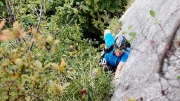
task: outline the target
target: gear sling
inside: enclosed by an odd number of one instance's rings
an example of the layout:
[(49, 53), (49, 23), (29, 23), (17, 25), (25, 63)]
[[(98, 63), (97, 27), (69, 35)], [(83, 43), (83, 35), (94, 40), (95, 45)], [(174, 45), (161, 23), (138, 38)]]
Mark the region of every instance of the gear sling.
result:
[(113, 50), (113, 44), (111, 47), (106, 49), (104, 48), (103, 52), (100, 57), (99, 61), (99, 65), (101, 68), (102, 66), (105, 72), (108, 71), (112, 71), (114, 73), (115, 72), (117, 67), (110, 66), (106, 61), (106, 59), (104, 57), (105, 54), (108, 53)]

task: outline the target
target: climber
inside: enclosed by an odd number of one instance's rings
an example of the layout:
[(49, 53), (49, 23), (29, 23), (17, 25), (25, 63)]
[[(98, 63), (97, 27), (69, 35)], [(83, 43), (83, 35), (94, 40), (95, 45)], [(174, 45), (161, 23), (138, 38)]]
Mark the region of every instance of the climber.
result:
[(115, 38), (113, 36), (111, 32), (109, 31), (111, 30), (106, 29), (104, 32), (104, 38), (107, 49), (105, 49), (105, 51), (103, 55), (103, 59), (104, 59), (107, 66), (103, 69), (109, 70), (115, 73), (115, 79), (117, 79), (119, 74), (120, 74), (120, 72), (126, 61), (127, 60), (130, 53), (130, 44), (126, 39), (124, 36), (120, 35)]

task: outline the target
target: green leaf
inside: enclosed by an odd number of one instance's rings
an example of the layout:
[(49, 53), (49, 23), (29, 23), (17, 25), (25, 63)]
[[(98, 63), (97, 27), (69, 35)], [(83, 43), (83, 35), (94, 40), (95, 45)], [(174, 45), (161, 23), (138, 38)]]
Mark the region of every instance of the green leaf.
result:
[(77, 8), (73, 8), (73, 12), (77, 14), (78, 12)]
[(99, 2), (99, 0), (94, 0), (94, 2), (95, 4)]
[(1, 99), (1, 101), (5, 101), (9, 98), (6, 94), (6, 96), (2, 96)]
[(5, 66), (9, 65), (10, 61), (9, 59), (3, 59), (2, 62), (3, 63), (0, 65)]
[(82, 7), (84, 11), (89, 11), (89, 7), (84, 5)]
[(9, 95), (13, 96), (17, 96), (17, 94), (18, 94), (16, 90), (12, 89), (10, 89), (9, 94)]
[(67, 88), (70, 84), (71, 83), (66, 83), (62, 85), (56, 84), (55, 83), (55, 87), (58, 92), (64, 92), (65, 88), (66, 90)]
[(87, 5), (91, 5), (91, 0), (87, 0), (86, 3)]
[(59, 65), (55, 63), (51, 63), (52, 66), (56, 68), (59, 68)]
[(0, 88), (0, 95), (1, 95), (6, 92), (6, 89), (4, 88)]
[(21, 74), (24, 74), (26, 69), (24, 65), (21, 67)]
[(132, 29), (132, 25), (128, 27), (128, 30), (131, 30)]
[(26, 81), (22, 78), (18, 78), (20, 79), (18, 81), (19, 85), (24, 86), (25, 82)]
[(7, 67), (11, 70), (14, 70), (19, 68), (19, 66), (15, 65), (14, 65)]
[(137, 33), (135, 32), (130, 32), (130, 34), (129, 35), (133, 37), (128, 41), (130, 42), (134, 39)]
[(33, 65), (34, 65), (39, 68), (42, 68), (42, 63), (40, 61), (36, 60), (37, 61), (34, 61)]
[(76, 5), (80, 5), (80, 2), (76, 2)]
[(126, 34), (128, 32), (124, 31), (123, 30), (122, 34)]
[(71, 5), (69, 4), (64, 4), (65, 7), (70, 8), (71, 8)]
[(156, 19), (153, 24), (158, 24), (159, 23)]
[(135, 32), (130, 32), (130, 34), (129, 35), (133, 37), (134, 39), (137, 33)]
[(4, 67), (0, 66), (0, 77), (2, 77), (2, 75), (6, 74), (6, 69), (5, 71)]
[(4, 57), (3, 56), (2, 52), (1, 54), (0, 52), (0, 58)]
[(68, 82), (64, 84), (63, 83), (63, 87), (65, 87), (65, 88), (69, 86), (71, 84)]
[(26, 81), (31, 81), (31, 79), (28, 75), (24, 74), (20, 76), (22, 77), (21, 78), (25, 80)]
[(2, 1), (0, 1), (0, 6), (2, 6), (3, 8), (4, 5)]
[(153, 17), (157, 16), (156, 15), (156, 13), (152, 10), (150, 10), (150, 15)]
[(45, 74), (45, 77), (48, 79), (52, 78), (54, 75), (52, 74)]
[(177, 79), (180, 79), (180, 76), (177, 76)]
[(19, 66), (22, 64), (22, 59), (18, 58), (16, 59), (15, 60), (15, 64)]
[(32, 99), (30, 98), (32, 97), (29, 96), (25, 97), (25, 99), (26, 101), (30, 101)]

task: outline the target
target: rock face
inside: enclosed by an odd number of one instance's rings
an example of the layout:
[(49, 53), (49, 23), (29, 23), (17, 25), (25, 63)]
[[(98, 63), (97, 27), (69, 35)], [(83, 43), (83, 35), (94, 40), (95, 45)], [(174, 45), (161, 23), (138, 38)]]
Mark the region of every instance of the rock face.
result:
[[(178, 22), (178, 20), (180, 17), (180, 0), (136, 0), (120, 19), (122, 23), (122, 29), (119, 34), (125, 33), (126, 32), (125, 36), (129, 39), (132, 37), (128, 34), (131, 32), (137, 32), (135, 39), (131, 42), (132, 46), (132, 50), (129, 58), (122, 69), (118, 80), (116, 80), (117, 87), (112, 97), (111, 101), (131, 101), (127, 99), (131, 99), (133, 101), (180, 101), (180, 77), (179, 79), (180, 73), (180, 30), (177, 31), (176, 35), (171, 44), (171, 49), (167, 53), (165, 59), (163, 59), (164, 64), (162, 67), (162, 72), (158, 72), (160, 66), (159, 66), (162, 55), (165, 49), (166, 44), (172, 34), (173, 29)], [(153, 10), (155, 13), (154, 17), (150, 14), (150, 10)], [(162, 73), (164, 74), (161, 77), (160, 74)], [(168, 46), (166, 49), (169, 49)]]

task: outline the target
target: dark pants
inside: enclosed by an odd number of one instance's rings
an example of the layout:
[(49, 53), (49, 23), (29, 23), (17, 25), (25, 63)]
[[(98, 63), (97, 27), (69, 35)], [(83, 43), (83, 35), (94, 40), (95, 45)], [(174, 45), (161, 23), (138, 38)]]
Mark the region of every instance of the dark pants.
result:
[(114, 67), (107, 64), (104, 69), (105, 72), (110, 71), (112, 71), (112, 73), (115, 73), (117, 67)]

